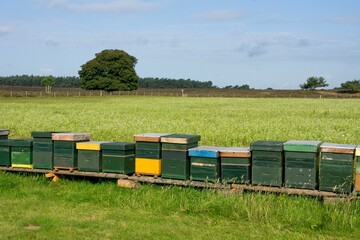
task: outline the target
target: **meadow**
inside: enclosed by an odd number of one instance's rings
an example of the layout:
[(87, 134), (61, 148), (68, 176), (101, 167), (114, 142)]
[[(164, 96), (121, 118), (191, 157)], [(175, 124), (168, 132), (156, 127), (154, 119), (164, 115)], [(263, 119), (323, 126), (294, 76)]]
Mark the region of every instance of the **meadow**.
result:
[[(74, 179), (63, 179), (55, 184), (41, 175), (0, 173), (0, 239), (127, 239), (131, 238), (162, 239), (240, 239), (253, 238), (276, 239), (345, 239), (360, 237), (360, 200), (327, 205), (315, 198), (246, 192), (242, 194), (227, 195), (208, 189), (203, 190), (183, 187), (143, 185), (138, 189), (123, 189), (116, 186), (115, 182), (102, 180)], [(19, 98), (0, 98), (0, 128), (11, 129), (10, 138), (30, 138), (31, 131), (64, 131), (91, 132), (93, 140), (126, 141), (133, 141), (133, 134), (152, 132), (201, 134), (201, 145), (228, 146), (249, 146), (251, 142), (259, 140), (318, 140), (338, 143), (359, 144), (360, 128), (358, 122), (360, 118), (359, 99), (278, 99), (155, 97), (131, 96), (106, 96), (99, 97)]]

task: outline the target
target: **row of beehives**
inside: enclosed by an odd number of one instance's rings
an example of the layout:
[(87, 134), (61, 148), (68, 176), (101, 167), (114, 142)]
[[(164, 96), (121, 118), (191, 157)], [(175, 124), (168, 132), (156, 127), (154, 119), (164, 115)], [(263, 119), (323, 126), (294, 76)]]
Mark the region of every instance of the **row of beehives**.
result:
[(216, 182), (217, 181), (256, 185), (306, 189), (344, 193), (350, 193), (354, 190), (360, 191), (360, 147), (356, 148), (356, 145), (325, 143), (318, 141), (305, 141), (291, 140), (286, 142), (270, 141), (258, 141), (251, 143), (250, 148), (199, 146), (200, 135), (178, 134), (165, 134), (155, 133), (139, 134), (134, 136), (135, 142), (108, 142), (90, 141), (90, 134), (80, 133), (32, 132), (32, 140), (7, 139), (9, 131), (0, 129), (0, 162), (0, 166), (19, 168), (27, 168), (56, 170), (61, 169), (91, 172), (106, 172), (143, 175), (174, 179), (206, 181)]

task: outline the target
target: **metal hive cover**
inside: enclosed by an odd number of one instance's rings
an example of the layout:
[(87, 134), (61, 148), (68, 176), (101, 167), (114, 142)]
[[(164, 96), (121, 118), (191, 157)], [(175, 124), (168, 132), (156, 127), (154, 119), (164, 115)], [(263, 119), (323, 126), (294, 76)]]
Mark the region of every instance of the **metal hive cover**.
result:
[(320, 141), (314, 141), (296, 140), (291, 140), (284, 143), (284, 150), (286, 151), (290, 151), (309, 152), (317, 152), (319, 147), (322, 142)]
[(153, 142), (160, 142), (161, 137), (163, 137), (171, 134), (163, 133), (145, 133), (143, 134), (138, 134), (134, 135), (134, 140), (136, 141)]
[(322, 152), (339, 153), (353, 154), (355, 152), (356, 146), (357, 145), (348, 144), (344, 144), (330, 143), (326, 142), (320, 145), (320, 151)]
[(135, 143), (133, 142), (110, 142), (106, 143), (103, 143), (99, 146), (101, 146), (101, 149), (116, 150), (130, 150), (135, 149)]
[(172, 134), (167, 136), (161, 137), (161, 142), (166, 143), (170, 143), (185, 144), (197, 142), (199, 142), (201, 137), (200, 135), (186, 134)]
[(221, 148), (220, 147), (208, 146), (200, 146), (198, 147), (189, 149), (189, 156), (196, 157), (200, 157), (215, 158), (219, 157), (219, 152)]
[(4, 129), (0, 129), (0, 135), (3, 135), (1, 136), (5, 135), (9, 135), (9, 132), (11, 131)]
[(250, 148), (253, 150), (270, 151), (282, 151), (283, 149), (283, 143), (285, 142), (275, 141), (256, 141), (251, 143)]
[(91, 136), (91, 134), (89, 133), (76, 133), (72, 132), (74, 133), (52, 133), (52, 140), (70, 141), (77, 141), (86, 140), (90, 140)]

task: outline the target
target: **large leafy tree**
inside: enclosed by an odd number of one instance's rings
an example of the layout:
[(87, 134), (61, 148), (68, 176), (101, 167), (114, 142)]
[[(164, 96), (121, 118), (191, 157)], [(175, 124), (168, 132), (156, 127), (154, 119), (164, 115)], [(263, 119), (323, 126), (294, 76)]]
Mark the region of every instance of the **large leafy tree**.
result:
[(309, 77), (306, 83), (302, 84), (299, 85), (301, 89), (310, 90), (315, 90), (317, 88), (321, 87), (325, 87), (329, 86), (329, 83), (328, 85), (323, 77)]
[(355, 80), (351, 81), (347, 81), (343, 83), (341, 83), (341, 90), (345, 92), (351, 93), (355, 93), (360, 91), (360, 80)]
[(51, 93), (51, 87), (54, 86), (55, 82), (54, 77), (50, 75), (48, 76), (47, 76), (43, 78), (42, 77), (41, 84), (46, 87), (45, 88), (46, 93)]
[(103, 50), (102, 52), (95, 54), (95, 58), (82, 65), (79, 74), (81, 81), (81, 88), (89, 90), (96, 90), (115, 91), (120, 90), (129, 91), (137, 89), (138, 85), (139, 78), (136, 73), (135, 66), (137, 62), (136, 58), (121, 50)]

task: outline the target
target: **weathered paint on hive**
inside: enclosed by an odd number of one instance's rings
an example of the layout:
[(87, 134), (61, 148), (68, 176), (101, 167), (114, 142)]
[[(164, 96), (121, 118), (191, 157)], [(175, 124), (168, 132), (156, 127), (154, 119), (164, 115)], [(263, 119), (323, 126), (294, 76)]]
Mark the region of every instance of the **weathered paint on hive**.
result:
[(326, 142), (320, 145), (320, 150), (321, 152), (338, 153), (350, 154), (354, 154), (356, 146), (356, 145), (345, 144), (329, 143)]
[(134, 142), (106, 142), (108, 143), (104, 143), (100, 144), (101, 148), (101, 149), (112, 150), (122, 150), (120, 151), (129, 150), (134, 150), (136, 145), (135, 144)]
[(134, 139), (137, 143), (137, 141), (150, 142), (160, 142), (162, 136), (163, 137), (171, 134), (161, 133), (145, 133), (143, 134), (138, 134), (134, 135)]
[(54, 133), (58, 133), (59, 132), (49, 131), (33, 131), (32, 133), (31, 131), (31, 136), (34, 138), (50, 138), (50, 139), (52, 138), (52, 134)]
[(203, 157), (193, 156), (191, 157), (190, 158), (190, 172), (191, 178), (192, 180), (207, 181), (215, 182), (220, 180), (220, 167), (219, 158)]
[(253, 150), (264, 151), (283, 151), (283, 142), (277, 141), (255, 141), (257, 142), (253, 142), (250, 144), (250, 148)]
[(161, 174), (163, 178), (180, 179), (185, 180), (189, 179), (190, 173), (190, 161), (187, 157), (187, 159), (183, 159), (165, 158), (163, 156), (162, 163), (162, 172)]
[(250, 148), (246, 148), (228, 147), (221, 147), (219, 151), (220, 157), (237, 157), (246, 158), (251, 157), (251, 150)]
[(5, 129), (0, 129), (0, 136), (8, 136), (10, 131)]
[(200, 141), (200, 135), (184, 134), (172, 134), (170, 135), (161, 137), (161, 142), (164, 143), (169, 143), (184, 144), (195, 143)]
[(167, 143), (162, 143), (162, 150), (172, 150), (183, 151), (187, 151), (188, 149), (198, 147), (198, 143), (197, 142), (195, 143), (183, 144)]
[(140, 158), (136, 158), (135, 161), (135, 173), (138, 174), (149, 175), (160, 176), (161, 174), (161, 159), (154, 159)]
[(33, 153), (33, 167), (36, 169), (53, 169), (53, 146), (52, 144), (47, 146), (37, 146), (34, 142)]
[(251, 158), (249, 157), (221, 157), (220, 161), (221, 163), (221, 177), (222, 181), (235, 183), (248, 184), (250, 183), (250, 168)]
[(102, 141), (88, 141), (86, 142), (80, 142), (76, 143), (76, 148), (79, 150), (89, 150), (100, 151), (101, 147), (101, 144), (106, 143), (108, 142)]
[(291, 140), (284, 143), (284, 151), (306, 152), (318, 152), (320, 144), (323, 142), (319, 141), (311, 141), (295, 140)]
[(101, 171), (102, 165), (101, 151), (96, 151), (92, 149), (90, 150), (78, 150), (78, 170), (80, 171), (99, 172)]
[(105, 149), (103, 150), (102, 151), (102, 171), (105, 172), (119, 173), (126, 174), (131, 174), (135, 172), (135, 154), (127, 155), (121, 155), (116, 152), (123, 152), (125, 151), (121, 151), (109, 150)]
[(198, 147), (189, 149), (189, 156), (193, 157), (218, 158), (219, 156), (219, 152), (220, 148), (219, 147), (209, 146), (200, 146)]
[(282, 186), (283, 182), (283, 152), (277, 151), (253, 150), (252, 153), (252, 183), (255, 185), (274, 186), (278, 186), (278, 187)]
[(53, 140), (70, 141), (79, 141), (90, 140), (91, 136), (91, 134), (89, 133), (52, 133), (52, 138)]
[(11, 145), (10, 141), (12, 140), (0, 140), (0, 166), (4, 166), (9, 167), (11, 164)]

